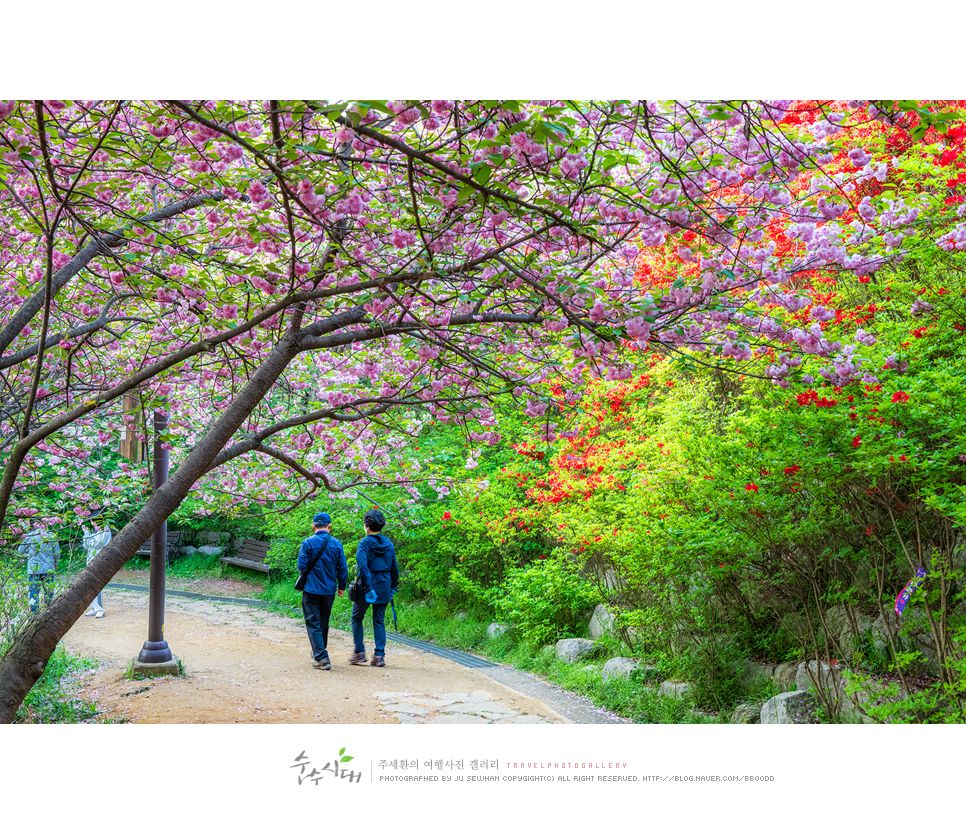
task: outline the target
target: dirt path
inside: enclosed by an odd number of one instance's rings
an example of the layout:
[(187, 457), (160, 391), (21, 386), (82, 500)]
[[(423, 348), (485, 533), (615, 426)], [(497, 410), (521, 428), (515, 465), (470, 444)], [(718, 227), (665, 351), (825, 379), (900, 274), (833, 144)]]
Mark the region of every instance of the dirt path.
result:
[(330, 629), (328, 649), (334, 668), (327, 672), (314, 669), (303, 623), (260, 608), (167, 596), (164, 637), (187, 671), (185, 676), (131, 680), (124, 676), (132, 659), (139, 653), (147, 633), (148, 593), (107, 589), (104, 593), (105, 618), (81, 617), (62, 641), (71, 653), (95, 658), (100, 665), (77, 680), (77, 696), (94, 702), (105, 715), (135, 723), (386, 723), (566, 723), (543, 703), (519, 693), (475, 671), (436, 656), (388, 642), (385, 669), (348, 665), (347, 660), (353, 649), (349, 633)]

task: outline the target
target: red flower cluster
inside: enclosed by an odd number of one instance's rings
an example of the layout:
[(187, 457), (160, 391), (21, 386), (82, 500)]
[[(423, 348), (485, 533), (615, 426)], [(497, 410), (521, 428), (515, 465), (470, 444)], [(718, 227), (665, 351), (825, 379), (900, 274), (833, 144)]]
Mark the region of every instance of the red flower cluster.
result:
[(910, 398), (909, 394), (902, 391), (898, 391), (893, 394), (892, 399), (891, 399), (893, 403), (902, 403), (907, 402)]
[(829, 399), (824, 396), (820, 398), (818, 394), (815, 390), (810, 390), (795, 397), (799, 405), (808, 406), (814, 401), (816, 407), (831, 407), (837, 405), (837, 399)]

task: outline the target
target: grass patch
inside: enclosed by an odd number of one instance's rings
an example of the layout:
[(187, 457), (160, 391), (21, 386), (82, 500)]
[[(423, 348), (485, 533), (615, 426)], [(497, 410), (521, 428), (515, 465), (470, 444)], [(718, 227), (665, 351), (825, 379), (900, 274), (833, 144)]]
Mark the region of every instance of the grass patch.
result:
[(569, 690), (587, 697), (596, 705), (639, 723), (690, 724), (716, 722), (716, 718), (699, 711), (687, 700), (660, 694), (655, 686), (645, 685), (640, 679), (617, 677), (604, 681), (598, 673), (585, 671), (582, 664), (566, 664), (556, 661), (547, 674), (547, 679)]
[(173, 576), (203, 578), (217, 578), (221, 576), (221, 570), (220, 557), (196, 553), (176, 559), (170, 562), (166, 570), (167, 574)]
[(101, 723), (108, 722), (99, 717), (96, 708), (93, 704), (78, 699), (64, 688), (64, 683), (74, 674), (93, 668), (97, 665), (94, 660), (68, 655), (63, 646), (58, 646), (49, 660), (44, 673), (27, 695), (14, 717), (14, 723), (49, 724)]
[[(464, 651), (482, 653), (488, 644), (485, 629), (487, 623), (471, 613), (462, 620), (451, 614), (441, 616), (435, 608), (424, 604), (408, 605), (397, 597), (396, 605), (400, 632), (413, 637)], [(387, 608), (387, 628), (391, 628), (391, 608)]]
[[(637, 677), (603, 680), (600, 671), (605, 661), (622, 649), (619, 643), (610, 640), (611, 651), (591, 660), (570, 664), (558, 661), (551, 650), (520, 642), (509, 634), (491, 639), (486, 636), (486, 627), (490, 621), (470, 612), (462, 620), (429, 604), (403, 606), (398, 602), (400, 633), (449, 647), (474, 652), (521, 670), (537, 675), (558, 686), (587, 698), (595, 705), (638, 723), (715, 723), (716, 719), (695, 709), (689, 701), (658, 694), (656, 687), (648, 685)], [(600, 644), (606, 649), (607, 641)]]

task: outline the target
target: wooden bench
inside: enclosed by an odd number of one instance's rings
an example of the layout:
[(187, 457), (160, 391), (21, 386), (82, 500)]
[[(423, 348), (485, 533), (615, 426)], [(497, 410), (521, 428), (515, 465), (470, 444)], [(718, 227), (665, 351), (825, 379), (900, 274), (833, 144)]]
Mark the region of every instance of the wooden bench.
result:
[[(165, 557), (167, 562), (170, 558), (171, 554), (177, 549), (181, 536), (181, 532), (177, 531), (170, 531), (167, 533)], [(141, 545), (134, 555), (137, 556), (151, 556), (152, 541), (153, 535)]]
[(267, 541), (258, 541), (250, 539), (243, 539), (241, 545), (235, 552), (234, 556), (225, 556), (220, 559), (223, 574), (225, 565), (230, 564), (259, 571), (268, 574), (272, 567), (264, 562), (271, 543)]

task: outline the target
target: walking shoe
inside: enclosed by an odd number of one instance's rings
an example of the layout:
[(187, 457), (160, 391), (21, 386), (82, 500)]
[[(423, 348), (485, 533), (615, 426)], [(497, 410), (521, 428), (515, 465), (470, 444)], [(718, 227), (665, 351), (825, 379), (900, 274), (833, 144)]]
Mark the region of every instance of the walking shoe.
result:
[(317, 669), (326, 670), (331, 670), (331, 664), (330, 660), (327, 656), (323, 656), (317, 660), (313, 663), (313, 667)]
[(381, 656), (374, 655), (369, 664), (374, 667), (385, 667), (386, 665), (384, 658)]
[(89, 610), (85, 612), (85, 616), (94, 616), (96, 612), (94, 609), (89, 609)]
[(103, 618), (105, 614), (106, 613), (102, 610), (96, 612), (95, 617), (97, 619)]
[(357, 665), (364, 664), (366, 660), (364, 652), (355, 652), (350, 656), (348, 660), (349, 664)]

